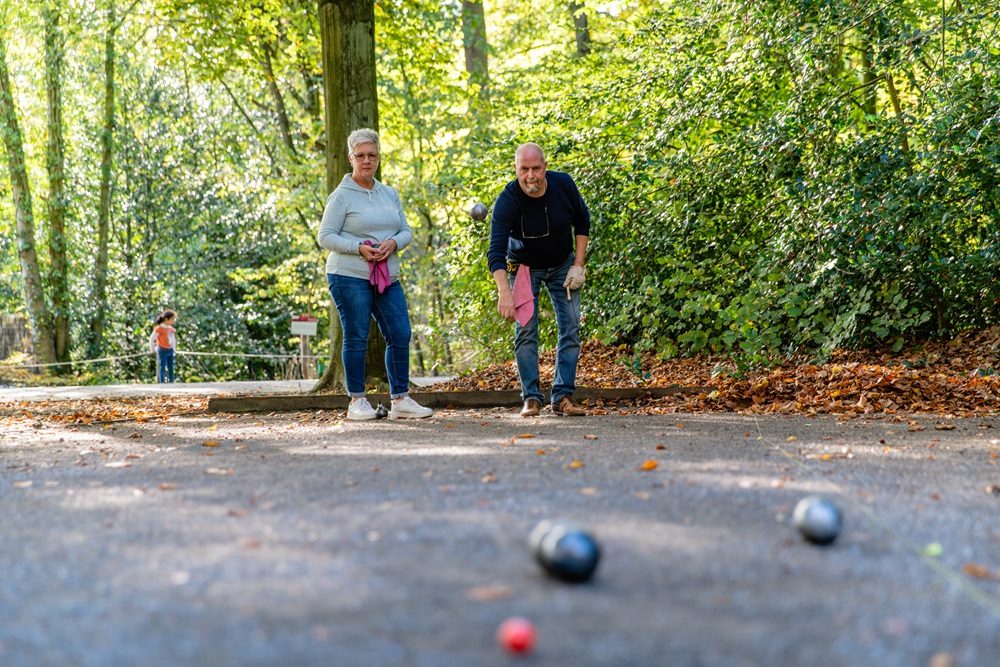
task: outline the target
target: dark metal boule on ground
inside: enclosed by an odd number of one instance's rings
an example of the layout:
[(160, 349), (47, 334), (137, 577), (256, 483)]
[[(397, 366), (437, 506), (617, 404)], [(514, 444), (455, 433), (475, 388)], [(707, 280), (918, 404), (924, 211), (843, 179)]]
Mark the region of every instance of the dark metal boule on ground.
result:
[(827, 499), (819, 496), (810, 496), (801, 500), (796, 506), (793, 513), (793, 523), (805, 539), (813, 544), (824, 545), (831, 544), (838, 536), (841, 530), (843, 522), (842, 514), (838, 507)]
[(582, 530), (564, 522), (543, 520), (533, 530), (529, 538), (529, 545), (537, 561), (550, 576), (568, 582), (578, 583), (590, 580), (596, 569), (600, 559), (600, 547), (594, 538)]

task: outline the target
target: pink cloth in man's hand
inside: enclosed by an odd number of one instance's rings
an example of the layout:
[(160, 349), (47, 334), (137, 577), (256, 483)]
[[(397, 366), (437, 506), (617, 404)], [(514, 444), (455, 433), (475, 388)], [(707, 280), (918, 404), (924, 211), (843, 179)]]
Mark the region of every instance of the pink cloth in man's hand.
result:
[(534, 313), (534, 297), (531, 288), (530, 268), (526, 264), (521, 264), (516, 274), (513, 290), (513, 296), (515, 312), (515, 318), (522, 327), (526, 326), (531, 320)]
[[(386, 288), (390, 285), (390, 278), (386, 259), (381, 261), (369, 262), (370, 268), (370, 274), (369, 279), (371, 285), (375, 286), (380, 294), (384, 292)], [(370, 240), (365, 240), (364, 244), (370, 246), (374, 245)]]

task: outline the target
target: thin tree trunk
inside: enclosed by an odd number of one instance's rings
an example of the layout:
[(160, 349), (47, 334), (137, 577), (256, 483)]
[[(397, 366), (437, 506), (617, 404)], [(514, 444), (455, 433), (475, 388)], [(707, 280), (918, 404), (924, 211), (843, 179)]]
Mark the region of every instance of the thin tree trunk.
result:
[(894, 82), (891, 72), (886, 71), (885, 79), (890, 98), (892, 104), (900, 126), (901, 140), (901, 148), (908, 175), (913, 176), (912, 166), (910, 158), (910, 147), (908, 137), (908, 132), (905, 118), (902, 108), (899, 94)]
[(0, 131), (6, 152), (15, 213), (16, 232), (26, 308), (28, 312), (35, 355), (43, 364), (55, 361), (55, 349), (35, 247), (34, 225), (30, 192), (24, 157), (23, 138), (17, 117), (7, 63), (6, 42), (0, 30)]
[(484, 8), (481, 0), (462, 0), (462, 19), (463, 41), (466, 71), (469, 75), (469, 82), (472, 95), (470, 102), (470, 112), (476, 119), (478, 126), (489, 127), (490, 80), (488, 66), (488, 46)]
[(115, 112), (115, 31), (116, 27), (115, 0), (109, 0), (108, 15), (108, 29), (106, 34), (105, 47), (104, 114), (101, 140), (100, 193), (97, 226), (98, 245), (94, 269), (94, 292), (95, 310), (90, 323), (90, 356), (100, 356), (103, 351), (103, 335), (106, 323), (107, 277), (108, 270), (109, 234), (111, 199), (111, 183), (113, 152), (113, 135)]
[(876, 71), (874, 61), (874, 28), (872, 19), (865, 23), (861, 30), (862, 84), (863, 95), (861, 107), (866, 115), (874, 116), (877, 112), (877, 90), (875, 84), (876, 78)]
[[(319, 0), (319, 16), (323, 47), (326, 151), (326, 176), (327, 192), (333, 192), (345, 173), (351, 170), (348, 158), (346, 140), (352, 130), (365, 127), (378, 131), (378, 105), (376, 81), (374, 0)], [(317, 391), (344, 386), (344, 372), (341, 354), (342, 334), (339, 322), (332, 309), (330, 327), (331, 357), (329, 366), (313, 389)], [(373, 324), (370, 330), (366, 360), (366, 372), (369, 376), (384, 363), (384, 345)]]
[(51, 288), (53, 327), (56, 360), (62, 362), (69, 360), (70, 335), (69, 320), (70, 301), (67, 253), (66, 224), (67, 197), (65, 187), (65, 157), (62, 112), (62, 75), (64, 67), (64, 40), (60, 24), (59, 5), (48, 1), (43, 8), (44, 32), (48, 138), (46, 156), (49, 184), (48, 217), (48, 241), (50, 262), (49, 273), (49, 284)]
[(260, 47), (263, 54), (263, 61), (268, 87), (275, 105), (275, 111), (284, 144), (292, 156), (296, 156), (296, 151), (290, 128), (290, 124), (284, 99), (276, 81), (271, 56), (272, 48), (270, 44), (265, 43)]
[(592, 49), (591, 37), (589, 27), (588, 18), (585, 9), (581, 3), (576, 0), (571, 0), (569, 7), (574, 23), (576, 42), (576, 57), (582, 57), (588, 55)]

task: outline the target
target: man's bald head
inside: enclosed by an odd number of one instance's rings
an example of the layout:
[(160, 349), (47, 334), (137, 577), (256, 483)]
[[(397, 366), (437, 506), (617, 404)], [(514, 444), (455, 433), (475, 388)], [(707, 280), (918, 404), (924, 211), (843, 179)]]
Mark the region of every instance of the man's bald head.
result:
[(515, 153), (515, 162), (522, 158), (522, 156), (526, 157), (530, 155), (535, 156), (542, 161), (545, 161), (544, 153), (542, 149), (538, 144), (531, 142), (527, 142), (518, 146)]

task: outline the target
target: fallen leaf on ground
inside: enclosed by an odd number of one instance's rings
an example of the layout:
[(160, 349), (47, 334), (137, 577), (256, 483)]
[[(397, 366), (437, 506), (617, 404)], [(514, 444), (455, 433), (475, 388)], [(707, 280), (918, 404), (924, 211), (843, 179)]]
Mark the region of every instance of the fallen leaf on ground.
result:
[(495, 585), (489, 585), (479, 586), (471, 588), (466, 591), (466, 596), (469, 600), (483, 602), (510, 599), (513, 595), (513, 590), (509, 586), (499, 584)]
[(586, 440), (596, 440), (600, 437), (594, 434), (586, 434), (582, 437)]
[(488, 473), (481, 478), (481, 483), (485, 484), (494, 483), (498, 480), (493, 473)]
[(566, 466), (571, 469), (576, 469), (584, 467), (585, 464), (580, 460), (573, 460)]
[(650, 471), (656, 469), (658, 465), (657, 461), (653, 460), (645, 460), (640, 466), (639, 470), (644, 471)]
[(932, 656), (927, 667), (956, 667), (956, 662), (954, 657), (950, 653), (940, 652)]
[(220, 468), (209, 468), (205, 470), (205, 474), (226, 476), (235, 474), (235, 470), (231, 468), (226, 469)]
[(203, 442), (203, 446), (206, 447), (218, 447), (220, 446), (220, 442), (215, 440), (208, 440)]
[(971, 563), (971, 562), (964, 565), (963, 572), (968, 576), (981, 579), (996, 579), (1000, 578), (1000, 574), (993, 572), (987, 567), (977, 563)]

